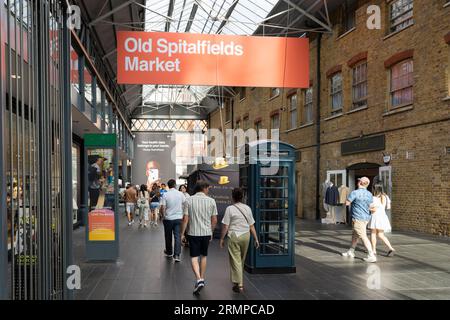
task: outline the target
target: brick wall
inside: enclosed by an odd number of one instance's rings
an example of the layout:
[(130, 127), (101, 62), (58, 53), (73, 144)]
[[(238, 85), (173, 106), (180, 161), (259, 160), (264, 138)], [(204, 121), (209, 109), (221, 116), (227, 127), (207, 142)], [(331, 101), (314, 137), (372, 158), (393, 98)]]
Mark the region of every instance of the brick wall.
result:
[[(333, 34), (323, 35), (321, 43), (321, 89), (320, 93), (321, 141), (320, 181), (325, 181), (327, 170), (347, 169), (351, 164), (368, 162), (383, 165), (382, 152), (392, 155), (393, 202), (392, 207), (392, 220), (394, 229), (415, 231), (450, 236), (450, 155), (445, 153), (446, 147), (450, 147), (450, 100), (444, 98), (450, 96), (450, 46), (447, 42), (450, 29), (450, 7), (444, 8), (444, 1), (414, 1), (414, 24), (395, 34), (388, 34), (387, 18), (389, 9), (386, 0), (360, 1), (356, 16), (356, 29), (339, 37), (339, 12), (330, 13), (335, 26)], [(236, 97), (234, 112), (235, 119), (248, 113), (251, 126), (257, 118), (261, 118), (263, 128), (270, 128), (270, 113), (280, 108), (281, 140), (291, 144), (301, 151), (301, 162), (297, 163), (298, 216), (309, 219), (315, 219), (316, 143), (316, 123), (304, 126), (303, 111), (305, 90), (296, 90), (298, 97), (298, 128), (286, 131), (289, 127), (289, 114), (287, 106), (287, 93), (293, 90), (285, 89), (278, 97), (270, 99), (270, 88), (247, 89), (247, 97), (241, 101)], [(401, 55), (412, 56), (414, 71), (414, 103), (403, 108), (395, 109), (390, 105), (390, 69), (385, 67)], [(365, 57), (367, 58), (368, 86), (367, 108), (352, 112), (352, 63)], [(386, 140), (386, 150), (347, 156), (341, 156), (341, 145), (342, 141), (384, 133)], [(331, 117), (329, 80), (326, 75), (341, 68), (343, 79), (343, 109), (341, 114)], [(316, 93), (317, 35), (310, 35), (310, 77), (314, 91), (313, 96), (314, 114), (317, 104)], [(369, 4), (379, 4), (383, 17), (381, 30), (370, 30), (366, 28), (366, 9)], [(218, 114), (211, 114), (211, 127), (216, 126)]]

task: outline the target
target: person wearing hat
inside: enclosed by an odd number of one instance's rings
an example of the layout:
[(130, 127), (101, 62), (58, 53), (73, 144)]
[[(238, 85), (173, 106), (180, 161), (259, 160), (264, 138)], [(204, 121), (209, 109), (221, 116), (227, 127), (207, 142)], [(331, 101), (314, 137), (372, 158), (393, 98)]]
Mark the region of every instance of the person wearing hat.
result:
[(342, 254), (345, 257), (355, 258), (355, 249), (360, 238), (361, 238), (368, 252), (368, 256), (362, 260), (372, 263), (377, 260), (372, 248), (371, 243), (367, 235), (367, 225), (371, 218), (370, 207), (373, 201), (373, 196), (367, 189), (370, 183), (369, 177), (363, 177), (358, 180), (358, 189), (350, 193), (346, 202), (346, 206), (351, 206), (352, 228), (353, 229), (352, 238), (352, 243), (350, 249)]

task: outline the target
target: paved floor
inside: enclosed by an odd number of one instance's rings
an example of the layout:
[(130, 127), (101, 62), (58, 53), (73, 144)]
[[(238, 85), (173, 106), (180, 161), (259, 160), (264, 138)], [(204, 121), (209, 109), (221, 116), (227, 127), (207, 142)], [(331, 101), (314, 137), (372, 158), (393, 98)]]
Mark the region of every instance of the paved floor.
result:
[(398, 253), (395, 257), (390, 258), (382, 256), (386, 252), (381, 244), (378, 250), (379, 260), (376, 264), (367, 264), (361, 260), (365, 252), (357, 251), (357, 259), (345, 259), (339, 254), (348, 248), (351, 232), (347, 226), (326, 226), (313, 222), (298, 220), (296, 239), (296, 259), (297, 273), (284, 275), (257, 275), (245, 274), (246, 290), (244, 294), (232, 293), (229, 278), (229, 270), (226, 251), (219, 248), (217, 240), (212, 243), (210, 252), (207, 276), (207, 285), (198, 298), (192, 295), (193, 279), (187, 252), (183, 253), (186, 259), (177, 265), (162, 256), (163, 246), (163, 231), (161, 226), (157, 229), (139, 229), (135, 226), (129, 228), (122, 217), (120, 231), (120, 259), (115, 263), (88, 263), (84, 261), (84, 227), (76, 230), (74, 236), (74, 249), (76, 262), (80, 265), (82, 274), (82, 287), (75, 295), (75, 299), (162, 299), (166, 300), (187, 299), (307, 299), (311, 300), (322, 299), (450, 299), (450, 239), (436, 238), (414, 234), (396, 233), (389, 236)]

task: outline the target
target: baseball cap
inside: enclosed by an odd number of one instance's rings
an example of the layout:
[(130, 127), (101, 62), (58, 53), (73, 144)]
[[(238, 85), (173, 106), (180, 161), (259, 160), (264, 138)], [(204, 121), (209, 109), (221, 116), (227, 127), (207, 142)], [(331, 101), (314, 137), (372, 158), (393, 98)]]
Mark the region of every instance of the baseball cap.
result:
[(357, 179), (359, 180), (357, 181), (361, 182), (362, 185), (369, 185), (370, 183), (370, 179), (366, 177), (362, 177)]

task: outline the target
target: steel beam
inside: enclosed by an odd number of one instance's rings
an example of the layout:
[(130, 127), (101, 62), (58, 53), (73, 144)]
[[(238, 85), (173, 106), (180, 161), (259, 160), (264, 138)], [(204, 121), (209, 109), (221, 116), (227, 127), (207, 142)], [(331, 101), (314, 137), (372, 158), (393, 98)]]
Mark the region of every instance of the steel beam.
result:
[(135, 1), (133, 0), (129, 0), (114, 8), (106, 13), (95, 19), (88, 24), (89, 27), (91, 27), (97, 23), (114, 14), (114, 13), (119, 11), (126, 7), (135, 3)]
[(196, 13), (198, 9), (198, 4), (196, 3), (194, 3), (192, 8), (188, 22), (186, 26), (185, 31), (186, 33), (189, 32), (192, 26)]
[[(170, 0), (168, 8), (168, 11), (167, 16), (170, 18), (172, 18), (174, 7), (175, 0)], [(170, 30), (171, 21), (167, 19), (165, 27), (165, 32), (169, 32)]]
[(283, 1), (287, 4), (291, 6), (308, 18), (320, 25), (327, 30), (327, 31), (332, 32), (332, 26), (329, 25), (324, 23), (324, 22), (317, 18), (306, 10), (302, 8), (296, 4), (289, 0), (281, 0)]
[(221, 24), (220, 24), (218, 29), (216, 33), (218, 34), (222, 32), (223, 29), (228, 21), (229, 18), (233, 12), (239, 1), (240, 0), (235, 0), (230, 7), (227, 12), (224, 18), (224, 19)]

